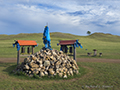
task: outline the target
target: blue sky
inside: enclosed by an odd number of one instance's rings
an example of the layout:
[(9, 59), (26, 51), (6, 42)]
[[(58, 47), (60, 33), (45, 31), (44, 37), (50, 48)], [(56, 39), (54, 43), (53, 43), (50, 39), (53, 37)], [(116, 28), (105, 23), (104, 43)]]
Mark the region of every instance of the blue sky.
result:
[(49, 27), (50, 32), (58, 32), (69, 33), (77, 35), (87, 35), (86, 33), (87, 31), (91, 31), (92, 33), (96, 32), (109, 33), (116, 35), (120, 35), (120, 0), (0, 0), (0, 34), (6, 34), (11, 35), (9, 34), (29, 33), (43, 33), (44, 27), (46, 24), (47, 22)]

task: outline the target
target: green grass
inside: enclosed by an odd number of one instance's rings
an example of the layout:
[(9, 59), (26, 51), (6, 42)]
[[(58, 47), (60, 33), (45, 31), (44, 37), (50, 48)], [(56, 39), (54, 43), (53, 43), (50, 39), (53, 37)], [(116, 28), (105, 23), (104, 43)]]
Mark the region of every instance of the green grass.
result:
[[(79, 62), (78, 65), (85, 68), (86, 66), (86, 74), (85, 74), (80, 77), (78, 77), (74, 79), (63, 80), (63, 79), (29, 79), (25, 77), (21, 77), (13, 75), (10, 74), (10, 71), (14, 69), (12, 68), (15, 68), (15, 64), (13, 63), (1, 63), (0, 66), (0, 90), (15, 90), (13, 89), (22, 90), (41, 90), (64, 90), (83, 90), (81, 89), (86, 90), (90, 89), (95, 90), (101, 90), (105, 89), (112, 90), (119, 90), (120, 88), (120, 69), (120, 65), (115, 63), (97, 63)], [(84, 69), (83, 71), (80, 72), (84, 72)]]
[[(55, 32), (56, 33), (51, 33), (51, 44), (52, 48), (59, 50), (60, 48), (60, 46), (57, 46), (57, 43), (59, 43), (59, 40), (68, 40), (79, 39), (79, 43), (80, 41), (83, 47), (83, 49), (79, 48), (77, 48), (77, 58), (101, 58), (116, 59), (120, 59), (120, 51), (119, 53), (120, 47), (120, 36), (116, 36), (108, 34), (96, 33), (93, 34), (89, 36), (78, 36), (70, 34), (61, 33)], [(35, 48), (35, 52), (36, 52), (42, 48), (44, 46), (42, 38), (42, 33), (36, 33), (32, 34), (26, 34), (10, 35), (0, 35), (0, 58), (4, 58), (17, 57), (17, 51), (15, 47), (14, 49), (12, 45), (14, 42), (14, 40), (35, 40), (38, 44), (37, 48), (36, 46)], [(93, 49), (97, 49), (97, 51), (98, 49), (97, 54), (98, 52), (97, 57), (89, 57), (87, 56), (87, 52), (91, 52), (93, 56)], [(102, 52), (103, 54), (103, 56), (101, 57), (99, 57), (99, 53)]]
[(92, 34), (88, 37), (93, 38), (97, 40), (109, 42), (120, 42), (120, 36), (118, 36), (110, 34), (98, 33), (94, 33)]
[[(116, 63), (101, 63), (95, 62), (97, 63), (91, 62), (78, 62), (78, 64), (80, 67), (81, 76), (75, 76), (75, 78), (64, 79), (56, 78), (57, 79), (49, 78), (31, 78), (24, 76), (18, 75), (14, 75), (10, 72), (16, 67), (16, 63), (0, 63), (0, 90), (74, 90), (72, 89), (77, 90), (103, 90), (105, 89), (110, 90), (120, 90), (120, 65)], [(57, 43), (59, 43), (59, 40), (64, 40), (79, 39), (79, 40), (82, 44), (84, 48), (83, 49), (79, 48), (77, 48), (77, 58), (99, 58), (116, 59), (120, 59), (120, 36), (115, 36), (110, 34), (96, 33), (93, 34), (89, 36), (79, 36), (68, 34), (61, 33), (55, 32), (56, 33), (51, 33), (51, 44), (52, 48), (59, 50), (60, 46), (57, 46)], [(35, 47), (35, 52), (36, 52), (42, 48), (44, 46), (42, 42), (42, 34), (40, 33), (36, 34), (37, 33), (32, 34), (28, 34), (8, 35), (0, 35), (0, 58), (8, 58), (13, 57), (13, 58), (17, 56), (17, 49), (12, 47), (12, 43), (14, 43), (14, 40), (34, 40), (38, 43), (38, 47)], [(89, 57), (87, 56), (87, 52), (91, 52), (93, 55), (93, 49), (97, 49), (98, 51), (97, 50), (98, 53), (102, 52), (103, 54), (102, 58), (101, 56), (100, 58), (98, 54), (96, 57)]]

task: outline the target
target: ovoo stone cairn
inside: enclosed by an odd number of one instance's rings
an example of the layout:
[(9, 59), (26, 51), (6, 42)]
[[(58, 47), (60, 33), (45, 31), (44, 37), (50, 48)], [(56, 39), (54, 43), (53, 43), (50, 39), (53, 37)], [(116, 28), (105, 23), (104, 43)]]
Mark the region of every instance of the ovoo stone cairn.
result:
[(23, 72), (27, 75), (31, 77), (35, 74), (41, 76), (39, 77), (48, 76), (53, 76), (57, 75), (62, 78), (66, 78), (71, 75), (72, 77), (74, 73), (79, 74), (79, 69), (77, 64), (76, 61), (71, 58), (65, 54), (64, 55), (62, 51), (58, 51), (53, 49), (53, 50), (42, 48), (40, 51), (24, 59), (24, 63), (23, 61), (20, 66), (19, 64), (16, 69), (12, 71), (15, 73), (22, 71)]

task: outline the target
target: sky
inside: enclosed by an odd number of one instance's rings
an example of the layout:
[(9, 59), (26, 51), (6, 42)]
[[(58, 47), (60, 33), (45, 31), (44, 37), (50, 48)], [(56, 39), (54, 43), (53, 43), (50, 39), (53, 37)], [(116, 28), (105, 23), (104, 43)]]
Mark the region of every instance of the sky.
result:
[(91, 33), (99, 32), (104, 33), (109, 33), (115, 35), (119, 35), (120, 37), (120, 0), (0, 0), (0, 34), (7, 34), (7, 35), (23, 33), (43, 33), (44, 29), (48, 22), (49, 32), (58, 32), (67, 33), (84, 36), (87, 35), (87, 31), (91, 31)]

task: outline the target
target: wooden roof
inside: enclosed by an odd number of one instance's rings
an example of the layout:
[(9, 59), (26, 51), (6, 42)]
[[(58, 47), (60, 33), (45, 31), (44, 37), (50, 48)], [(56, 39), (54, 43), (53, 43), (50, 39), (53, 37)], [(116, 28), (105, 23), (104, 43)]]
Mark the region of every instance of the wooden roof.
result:
[(17, 42), (18, 42), (20, 46), (36, 46), (37, 45), (36, 41), (28, 40), (17, 40)]
[(58, 45), (71, 45), (75, 43), (77, 41), (75, 40), (61, 40)]

